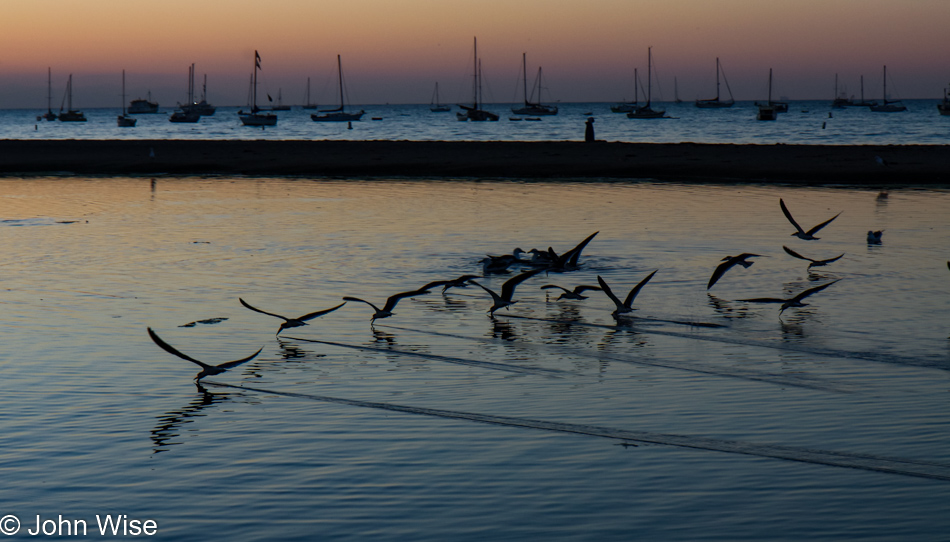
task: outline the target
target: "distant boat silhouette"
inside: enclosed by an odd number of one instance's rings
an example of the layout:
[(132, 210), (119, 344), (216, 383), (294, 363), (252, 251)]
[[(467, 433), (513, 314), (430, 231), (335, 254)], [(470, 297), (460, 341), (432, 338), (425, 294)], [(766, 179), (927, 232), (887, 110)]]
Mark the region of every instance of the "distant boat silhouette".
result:
[(287, 111), (291, 110), (291, 105), (284, 105), (282, 102), (282, 89), (278, 88), (278, 94), (277, 103), (270, 110), (277, 111)]
[(460, 104), (457, 105), (465, 111), (456, 113), (458, 121), (498, 121), (500, 117), (496, 114), (479, 108), (479, 100), (481, 92), (481, 65), (477, 55), (477, 38), (474, 38), (474, 56), (473, 103), (471, 106)]
[(260, 113), (260, 109), (257, 105), (257, 86), (258, 80), (257, 73), (261, 66), (261, 57), (255, 49), (254, 58), (254, 70), (252, 76), (252, 83), (253, 87), (252, 96), (252, 106), (250, 112), (239, 111), (238, 114), (243, 125), (248, 126), (260, 127), (269, 126), (276, 126), (277, 122), (277, 116), (272, 113)]
[(48, 110), (46, 114), (42, 115), (41, 119), (42, 118), (48, 121), (53, 121), (57, 119), (57, 115), (51, 111), (51, 105), (52, 96), (51, 87), (51, 68), (48, 68)]
[[(735, 102), (727, 81), (726, 79), (726, 84), (730, 97), (729, 101), (720, 101), (720, 62), (718, 56), (716, 59), (716, 94), (715, 98), (709, 99), (696, 100), (695, 105), (699, 108), (725, 108), (732, 107)], [(725, 75), (723, 73), (723, 79), (725, 79)]]
[(347, 113), (345, 110), (341, 56), (337, 54), (338, 60), (338, 74), (340, 98), (340, 105), (338, 108), (320, 111), (324, 115), (316, 114), (311, 114), (311, 119), (316, 122), (338, 122), (359, 121), (365, 112), (363, 110), (353, 113)]
[(72, 74), (70, 74), (68, 80), (66, 92), (64, 99), (67, 105), (67, 109), (64, 113), (62, 105), (58, 117), (61, 122), (86, 122), (87, 120), (82, 112), (72, 108)]
[(451, 107), (447, 105), (440, 104), (439, 97), (438, 82), (436, 82), (432, 99), (430, 103), (430, 112), (451, 112)]
[(307, 78), (306, 95), (305, 104), (300, 107), (303, 109), (316, 109), (318, 105), (311, 103), (310, 92), (310, 76)]
[(884, 112), (888, 113), (895, 112), (902, 112), (908, 109), (898, 100), (891, 101), (887, 100), (886, 83), (887, 79), (886, 72), (886, 64), (883, 68), (883, 103), (879, 105), (873, 105), (869, 107), (872, 112)]
[(877, 105), (877, 101), (866, 101), (864, 97), (863, 76), (862, 74), (860, 77), (860, 90), (861, 100), (857, 102), (853, 102), (849, 105), (854, 106), (862, 106), (869, 107)]
[(838, 75), (836, 72), (835, 77), (835, 89), (834, 98), (831, 107), (834, 108), (839, 109), (855, 105), (852, 99), (847, 98), (845, 93), (838, 94)]
[(216, 110), (216, 108), (207, 102), (207, 75), (205, 74), (200, 103), (194, 99), (195, 89), (194, 77), (195, 73), (194, 64), (192, 64), (189, 70), (189, 79), (188, 104), (179, 104), (180, 109), (186, 113), (194, 113), (203, 116), (213, 116)]
[[(531, 102), (528, 97), (527, 88), (526, 53), (523, 53), (523, 63), (524, 105), (519, 108), (511, 108), (512, 112), (519, 115), (557, 115), (558, 111), (558, 107), (541, 104), (542, 74), (541, 66), (539, 68), (536, 83), (536, 87), (538, 91), (538, 102)], [(534, 95), (534, 90), (535, 86), (532, 87), (532, 98)]]
[(130, 102), (128, 109), (128, 114), (156, 114), (159, 110), (159, 103), (151, 101), (151, 96), (149, 91), (146, 99), (137, 99)]
[(633, 119), (652, 119), (665, 118), (665, 110), (655, 110), (651, 108), (652, 76), (652, 47), (648, 47), (648, 73), (647, 100), (645, 106), (637, 107), (632, 111), (627, 113), (627, 117)]
[(946, 116), (950, 116), (950, 99), (948, 99), (948, 93), (946, 87), (944, 90), (944, 96), (942, 102), (937, 105), (938, 110), (941, 115)]
[(623, 101), (610, 107), (611, 111), (615, 113), (629, 113), (635, 111), (638, 107), (638, 90), (640, 83), (637, 73), (637, 68), (634, 68), (634, 86), (635, 94), (633, 102)]
[(117, 127), (134, 127), (136, 123), (136, 119), (130, 117), (126, 115), (125, 102), (125, 69), (122, 72), (122, 96), (121, 100), (122, 106), (122, 114), (117, 117)]
[(771, 67), (769, 72), (768, 93), (768, 100), (766, 104), (755, 103), (758, 107), (758, 112), (756, 118), (757, 120), (768, 121), (777, 120), (778, 108), (773, 103), (771, 99), (772, 81), (772, 70)]
[(676, 77), (674, 77), (674, 103), (678, 103), (676, 104), (682, 103), (682, 101), (679, 97), (678, 92), (678, 85)]

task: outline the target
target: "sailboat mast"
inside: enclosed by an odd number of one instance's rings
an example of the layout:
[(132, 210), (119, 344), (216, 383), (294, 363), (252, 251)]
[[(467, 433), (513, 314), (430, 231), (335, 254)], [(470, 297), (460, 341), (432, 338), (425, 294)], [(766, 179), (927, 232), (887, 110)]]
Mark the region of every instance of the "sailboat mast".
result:
[(528, 105), (527, 94), (527, 83), (526, 60), (526, 53), (523, 53), (523, 71), (524, 81), (523, 79), (524, 87), (523, 85), (524, 91), (524, 101), (526, 107)]
[(638, 70), (636, 67), (634, 71), (635, 81), (635, 95), (634, 104), (638, 104), (638, 91), (639, 85)]
[(122, 103), (122, 115), (124, 116), (126, 115), (125, 100), (125, 71), (123, 68), (122, 73), (122, 97), (121, 95)]
[(339, 86), (340, 96), (341, 112), (344, 104), (343, 91), (342, 72), (341, 61), (341, 57), (338, 53), (338, 70)]
[(883, 105), (887, 105), (886, 81), (886, 65), (884, 65), (883, 70)]
[(716, 59), (716, 85), (717, 91), (716, 98), (716, 102), (720, 102), (720, 79), (719, 75), (720, 71), (719, 56)]
[(772, 69), (770, 68), (769, 82), (768, 89), (768, 105), (772, 105), (771, 95), (772, 87)]
[(475, 37), (473, 43), (473, 52), (474, 50), (473, 59), (473, 95), (474, 109), (478, 109), (478, 91), (479, 87), (478, 74), (477, 41), (477, 37)]
[(202, 93), (201, 97), (202, 101), (207, 101), (206, 89), (207, 83), (207, 74), (204, 74), (203, 85)]
[(52, 98), (51, 91), (51, 67), (48, 67), (48, 113), (51, 113), (51, 96)]
[(646, 107), (649, 108), (651, 103), (651, 87), (652, 79), (651, 81), (652, 69), (652, 59), (651, 52), (652, 48), (648, 46), (648, 93)]
[(259, 65), (258, 58), (259, 60), (259, 55), (257, 51), (255, 51), (255, 55), (253, 73), (253, 82), (252, 113), (256, 113), (258, 109), (256, 104), (257, 94), (257, 70)]
[(71, 90), (72, 74), (70, 74), (67, 85), (67, 110), (72, 112), (72, 95)]

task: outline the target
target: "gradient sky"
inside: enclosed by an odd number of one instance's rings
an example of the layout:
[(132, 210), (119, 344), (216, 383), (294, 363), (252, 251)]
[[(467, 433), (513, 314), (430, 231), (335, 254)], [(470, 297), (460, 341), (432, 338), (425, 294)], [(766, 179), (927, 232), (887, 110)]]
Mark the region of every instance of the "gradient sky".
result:
[(45, 108), (48, 65), (53, 71), (53, 107), (58, 110), (69, 72), (74, 75), (74, 105), (83, 108), (120, 105), (120, 70), (126, 69), (128, 99), (151, 93), (165, 107), (185, 99), (188, 65), (195, 63), (198, 77), (208, 74), (210, 102), (220, 105), (244, 105), (255, 48), (263, 58), (262, 89), (274, 95), (281, 89), (285, 103), (302, 103), (307, 76), (312, 78), (312, 99), (322, 104), (334, 103), (336, 55), (342, 54), (350, 101), (354, 103), (428, 103), (436, 80), (444, 102), (466, 101), (470, 87), (472, 39), (477, 35), (490, 102), (516, 101), (522, 51), (527, 53), (529, 74), (542, 65), (551, 101), (614, 101), (633, 97), (632, 70), (646, 71), (646, 48), (652, 45), (662, 99), (672, 99), (675, 75), (682, 100), (714, 95), (715, 56), (720, 57), (736, 100), (764, 99), (769, 68), (775, 69), (774, 94), (797, 99), (832, 99), (835, 73), (850, 95), (859, 93), (859, 75), (865, 76), (865, 96), (880, 98), (883, 65), (888, 65), (888, 93), (897, 98), (940, 98), (950, 82), (950, 0), (466, 0), (146, 0), (4, 0), (0, 31), (0, 108)]

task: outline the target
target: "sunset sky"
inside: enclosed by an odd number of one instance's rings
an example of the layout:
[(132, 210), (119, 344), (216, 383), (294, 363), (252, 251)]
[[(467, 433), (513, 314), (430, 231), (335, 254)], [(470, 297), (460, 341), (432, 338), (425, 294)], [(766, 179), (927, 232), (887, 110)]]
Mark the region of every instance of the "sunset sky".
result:
[(312, 100), (324, 104), (335, 102), (336, 55), (341, 53), (350, 101), (354, 103), (428, 103), (436, 80), (444, 102), (468, 100), (473, 36), (477, 36), (489, 101), (510, 102), (517, 98), (521, 54), (526, 51), (530, 76), (542, 65), (551, 101), (614, 101), (633, 97), (632, 72), (635, 66), (645, 75), (647, 47), (652, 45), (662, 99), (672, 99), (675, 75), (681, 99), (688, 100), (714, 95), (715, 57), (720, 57), (736, 100), (764, 99), (769, 68), (775, 69), (774, 94), (797, 99), (832, 99), (835, 73), (850, 95), (859, 93), (859, 75), (865, 75), (865, 96), (880, 98), (883, 65), (888, 65), (888, 93), (897, 98), (940, 98), (950, 82), (950, 0), (508, 0), (162, 0), (5, 0), (0, 26), (0, 108), (46, 108), (47, 66), (52, 68), (54, 109), (59, 107), (68, 74), (74, 75), (74, 103), (80, 108), (119, 106), (120, 70), (126, 69), (129, 100), (149, 92), (165, 107), (185, 99), (188, 66), (195, 62), (198, 78), (207, 73), (210, 101), (218, 105), (244, 105), (254, 49), (263, 57), (262, 90), (275, 95), (280, 88), (285, 103), (302, 103), (307, 76), (312, 78)]

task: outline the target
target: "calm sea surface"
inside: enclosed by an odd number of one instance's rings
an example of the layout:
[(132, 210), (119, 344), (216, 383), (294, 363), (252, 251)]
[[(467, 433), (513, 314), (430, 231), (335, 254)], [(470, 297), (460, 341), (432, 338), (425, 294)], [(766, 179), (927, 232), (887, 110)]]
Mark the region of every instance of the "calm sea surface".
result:
[[(85, 521), (89, 536), (99, 536), (96, 515), (155, 521), (163, 540), (856, 540), (875, 541), (948, 540), (950, 528), (950, 196), (947, 190), (892, 190), (886, 199), (861, 189), (611, 183), (341, 181), (286, 179), (0, 178), (3, 334), (0, 350), (0, 516), (17, 516), (22, 540), (43, 519)], [(237, 300), (292, 317), (338, 305), (342, 296), (359, 296), (380, 305), (392, 294), (479, 270), (483, 255), (550, 247), (562, 253), (596, 230), (576, 272), (535, 276), (517, 287), (513, 308), (489, 318), (490, 296), (475, 286), (401, 300), (393, 317), (370, 324), (371, 308), (356, 301), (275, 338), (280, 320), (247, 310)], [(595, 284), (600, 274), (621, 296), (653, 270), (659, 270), (635, 300), (636, 318), (616, 324), (608, 297), (594, 290), (585, 301), (558, 301), (543, 285)], [(188, 355), (216, 364), (263, 350), (255, 360), (194, 386), (197, 366), (161, 351), (147, 336), (147, 326)], [(805, 228), (843, 212), (814, 241), (799, 241), (778, 207), (781, 197)], [(786, 296), (836, 280), (840, 281), (780, 315), (778, 307), (741, 299)], [(723, 255), (759, 253), (752, 268), (733, 268), (707, 293), (706, 282)], [(812, 268), (782, 252), (782, 244), (812, 258), (844, 257), (827, 267)], [(884, 230), (883, 245), (867, 245), (868, 229)], [(499, 290), (507, 276), (489, 276), (481, 284)], [(364, 122), (359, 131), (389, 126)], [(795, 113), (772, 126), (788, 126)]]
[(367, 111), (362, 121), (352, 123), (352, 130), (344, 123), (318, 123), (311, 120), (311, 111), (295, 107), (290, 111), (278, 113), (278, 126), (262, 130), (245, 127), (240, 123), (236, 107), (220, 107), (214, 116), (204, 117), (196, 124), (169, 123), (170, 108), (163, 107), (160, 114), (136, 115), (138, 122), (135, 128), (118, 128), (115, 122), (119, 109), (93, 109), (85, 111), (88, 123), (46, 122), (35, 119), (46, 110), (0, 110), (0, 139), (238, 139), (475, 140), (512, 140), (545, 141), (583, 140), (586, 117), (594, 116), (596, 138), (610, 141), (655, 142), (831, 144), (947, 144), (950, 139), (950, 117), (940, 117), (936, 107), (938, 100), (905, 100), (908, 111), (900, 113), (874, 113), (865, 108), (831, 109), (829, 100), (819, 101), (792, 101), (788, 112), (774, 122), (756, 122), (754, 102), (738, 102), (732, 108), (716, 110), (696, 108), (691, 102), (659, 104), (673, 119), (635, 120), (611, 112), (607, 103), (559, 103), (560, 114), (531, 121), (511, 113), (510, 104), (489, 105), (485, 108), (502, 116), (499, 122), (476, 123), (456, 121), (455, 113), (430, 113), (428, 105), (367, 105), (353, 107)]

